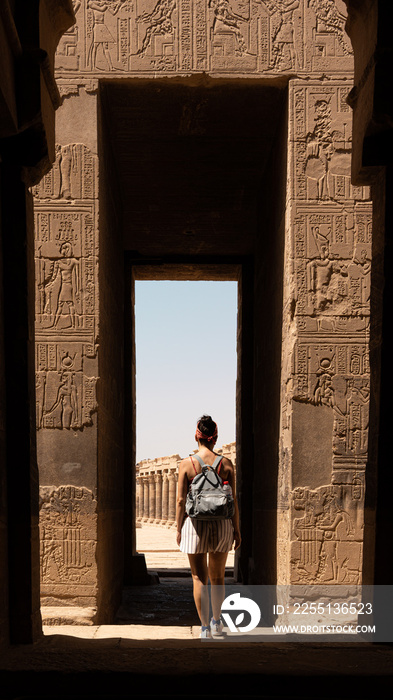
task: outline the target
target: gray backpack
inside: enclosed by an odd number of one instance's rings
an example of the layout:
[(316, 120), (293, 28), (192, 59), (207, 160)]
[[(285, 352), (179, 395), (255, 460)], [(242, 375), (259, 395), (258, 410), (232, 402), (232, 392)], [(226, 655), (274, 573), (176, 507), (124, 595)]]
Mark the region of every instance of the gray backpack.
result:
[(218, 456), (215, 460), (212, 466), (206, 465), (198, 455), (194, 455), (202, 467), (202, 471), (195, 476), (189, 488), (186, 501), (186, 512), (189, 517), (202, 520), (229, 519), (234, 515), (234, 501), (231, 487), (227, 484), (223, 484), (223, 480), (217, 472), (222, 457)]

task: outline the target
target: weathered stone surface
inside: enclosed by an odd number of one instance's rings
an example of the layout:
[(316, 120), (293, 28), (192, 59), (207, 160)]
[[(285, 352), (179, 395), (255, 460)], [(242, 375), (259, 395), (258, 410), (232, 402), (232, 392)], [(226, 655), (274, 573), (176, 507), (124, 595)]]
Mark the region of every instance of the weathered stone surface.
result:
[(83, 599), (89, 597), (93, 600), (97, 587), (97, 577), (95, 563), (95, 551), (97, 536), (97, 516), (96, 511), (97, 503), (91, 491), (83, 487), (63, 486), (58, 488), (51, 486), (42, 486), (40, 490), (41, 573), (41, 589), (43, 596), (49, 595), (59, 600), (68, 599), (76, 600), (78, 596)]
[[(325, 483), (348, 483), (347, 478), (337, 478), (337, 474), (350, 474), (358, 488), (354, 503), (341, 512), (352, 518), (355, 507), (357, 523), (361, 518), (363, 493), (362, 486), (367, 454), (369, 380), (368, 349), (369, 336), (372, 211), (367, 188), (352, 186), (350, 178), (351, 120), (347, 101), (348, 88), (344, 82), (321, 81), (305, 83), (295, 79), (290, 86), (289, 152), (291, 193), (290, 214), (287, 243), (287, 258), (291, 276), (287, 297), (293, 299), (290, 325), (285, 332), (284, 349), (292, 357), (292, 364), (283, 363), (288, 380), (288, 399), (293, 403), (287, 414), (292, 414), (292, 423), (283, 426), (283, 445), (287, 442), (286, 431), (291, 435), (292, 486), (314, 488)], [(341, 529), (329, 534), (336, 544), (325, 545), (326, 535), (307, 505), (304, 518), (306, 524), (292, 532), (291, 581), (339, 581), (346, 567), (361, 572), (361, 548), (346, 544), (345, 553), (352, 546), (354, 560), (350, 563), (340, 553), (346, 538)], [(326, 573), (326, 562), (330, 556), (337, 569)], [(291, 473), (283, 463), (283, 482)], [(307, 560), (307, 573), (301, 569)]]
[(361, 583), (362, 527), (362, 513), (360, 513), (360, 525), (358, 508), (362, 493), (360, 488), (357, 499), (353, 495), (355, 491), (353, 483), (344, 487), (338, 485), (311, 490), (307, 488), (295, 489), (292, 495), (292, 525), (293, 529), (291, 553), (291, 582), (295, 584), (305, 583), (310, 584), (333, 584), (350, 583), (357, 584)]
[(46, 606), (46, 605), (41, 608), (43, 626), (59, 626), (72, 625), (73, 627), (78, 626), (92, 626), (94, 623), (94, 619), (96, 612), (95, 608), (73, 606), (67, 607)]

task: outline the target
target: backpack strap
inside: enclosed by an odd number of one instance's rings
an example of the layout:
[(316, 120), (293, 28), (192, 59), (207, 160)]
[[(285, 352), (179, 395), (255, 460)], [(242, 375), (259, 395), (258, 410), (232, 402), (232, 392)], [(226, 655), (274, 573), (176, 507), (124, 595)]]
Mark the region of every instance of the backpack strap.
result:
[[(221, 467), (221, 462), (223, 458), (222, 456), (218, 455), (215, 459), (212, 465), (206, 465), (207, 466), (217, 472), (218, 475)], [(194, 456), (202, 467), (205, 466), (205, 464), (203, 460), (198, 456), (200, 455), (195, 454)]]
[(222, 461), (223, 457), (221, 456), (217, 456), (212, 466), (212, 468), (216, 470), (217, 474), (219, 474), (222, 465)]
[(194, 470), (195, 472), (195, 474), (197, 474), (197, 470), (196, 469), (192, 458), (190, 454), (190, 459)]
[(197, 461), (198, 461), (202, 468), (205, 464), (204, 461), (198, 456), (200, 455), (195, 454), (194, 456)]

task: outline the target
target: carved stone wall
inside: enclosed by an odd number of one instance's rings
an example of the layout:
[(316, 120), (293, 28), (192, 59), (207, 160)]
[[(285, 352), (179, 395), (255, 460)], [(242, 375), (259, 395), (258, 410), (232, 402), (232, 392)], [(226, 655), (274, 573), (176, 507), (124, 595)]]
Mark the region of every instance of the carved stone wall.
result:
[[(42, 488), (86, 488), (99, 508), (106, 494), (97, 494), (97, 434), (101, 407), (96, 395), (99, 350), (98, 267), (100, 263), (98, 152), (98, 97), (101, 81), (143, 78), (148, 80), (175, 77), (187, 82), (202, 74), (225, 81), (261, 78), (288, 89), (287, 175), (286, 193), (276, 203), (286, 201), (281, 408), (277, 554), (279, 582), (347, 582), (361, 577), (364, 478), (367, 456), (369, 371), (368, 346), (371, 246), (371, 206), (367, 188), (350, 185), (351, 114), (347, 99), (353, 76), (353, 54), (345, 30), (345, 2), (337, 0), (73, 0), (77, 23), (61, 38), (56, 57), (56, 78), (63, 101), (58, 117), (56, 162), (52, 171), (34, 190), (36, 223), (37, 423)], [(201, 103), (197, 112), (182, 114), (187, 133), (198, 134), (204, 118)], [(82, 572), (66, 589), (76, 599), (85, 595)], [(264, 256), (260, 230), (254, 233), (262, 252), (256, 259), (256, 279), (263, 278)], [(87, 520), (80, 520), (81, 541), (93, 543), (94, 519), (92, 510), (89, 535), (81, 534)], [(257, 516), (254, 520), (253, 560), (260, 559)], [(263, 487), (265, 465), (255, 464), (253, 478)], [(42, 571), (52, 571), (43, 554)], [(257, 307), (254, 316), (256, 325), (263, 323)], [(255, 327), (256, 336), (264, 338), (263, 328)], [(263, 428), (255, 424), (255, 436)], [(215, 251), (210, 237), (208, 250)]]
[(351, 186), (350, 178), (351, 128), (350, 112), (346, 100), (349, 88), (345, 81), (293, 81), (290, 86), (290, 147), (289, 154), (291, 190), (288, 217), (286, 260), (289, 283), (285, 291), (287, 308), (284, 330), (282, 438), (285, 456), (281, 466), (281, 525), (283, 532), (279, 549), (282, 582), (303, 583), (359, 583), (361, 579), (363, 527), (364, 479), (367, 457), (369, 382), (368, 350), (370, 305), (371, 233), (372, 214), (367, 188)]

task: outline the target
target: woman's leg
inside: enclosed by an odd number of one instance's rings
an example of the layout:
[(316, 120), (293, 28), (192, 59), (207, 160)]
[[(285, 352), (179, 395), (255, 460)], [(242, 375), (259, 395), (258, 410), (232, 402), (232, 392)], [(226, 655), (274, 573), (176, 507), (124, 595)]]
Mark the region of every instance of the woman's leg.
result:
[(209, 555), (208, 572), (211, 585), (211, 603), (213, 616), (215, 620), (219, 620), (221, 613), (221, 609), (222, 603), (225, 597), (225, 587), (224, 583), (225, 579), (225, 569), (228, 553), (226, 552), (218, 552), (212, 553), (212, 551)]
[(208, 589), (206, 588), (207, 595), (202, 595), (203, 587), (208, 585), (207, 553), (201, 553), (199, 554), (188, 554), (193, 582), (193, 590), (194, 600), (201, 623), (204, 626), (208, 626), (210, 621), (209, 618), (209, 606)]

